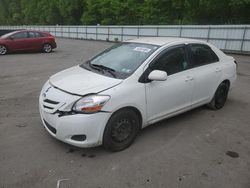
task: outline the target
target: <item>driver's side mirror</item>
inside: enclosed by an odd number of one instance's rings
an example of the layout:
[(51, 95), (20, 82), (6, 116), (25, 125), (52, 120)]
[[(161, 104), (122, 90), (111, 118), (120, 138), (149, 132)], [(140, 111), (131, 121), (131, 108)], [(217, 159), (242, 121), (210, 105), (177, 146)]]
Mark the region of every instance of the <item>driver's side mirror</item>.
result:
[(167, 73), (164, 71), (159, 70), (155, 70), (153, 71), (149, 74), (148, 79), (152, 81), (163, 81), (167, 80)]
[(10, 36), (9, 38), (10, 40), (14, 40), (14, 36)]

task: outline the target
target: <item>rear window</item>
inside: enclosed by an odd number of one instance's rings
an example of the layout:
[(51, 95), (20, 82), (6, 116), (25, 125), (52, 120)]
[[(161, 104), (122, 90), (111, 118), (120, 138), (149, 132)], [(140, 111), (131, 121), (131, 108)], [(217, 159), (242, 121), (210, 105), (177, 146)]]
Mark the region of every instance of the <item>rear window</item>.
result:
[(50, 34), (42, 33), (38, 33), (42, 36), (40, 37), (48, 37), (49, 35)]
[(216, 62), (220, 61), (218, 57), (209, 46), (201, 44), (193, 44), (189, 46), (190, 52), (191, 57), (193, 66), (200, 66)]

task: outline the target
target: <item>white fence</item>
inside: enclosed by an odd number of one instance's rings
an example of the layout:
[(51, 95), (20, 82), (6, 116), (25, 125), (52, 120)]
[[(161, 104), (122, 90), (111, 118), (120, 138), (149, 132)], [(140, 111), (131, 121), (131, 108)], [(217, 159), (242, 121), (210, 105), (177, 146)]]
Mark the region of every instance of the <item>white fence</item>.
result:
[(29, 29), (36, 30), (45, 31), (49, 32), (57, 37), (73, 38), (80, 39), (100, 40), (115, 41), (122, 41), (135, 38), (142, 37), (154, 37), (158, 36), (179, 37), (183, 37), (204, 40), (213, 44), (222, 50), (241, 53), (250, 53), (250, 25), (188, 25), (186, 26), (176, 25), (174, 26), (0, 26), (0, 29)]

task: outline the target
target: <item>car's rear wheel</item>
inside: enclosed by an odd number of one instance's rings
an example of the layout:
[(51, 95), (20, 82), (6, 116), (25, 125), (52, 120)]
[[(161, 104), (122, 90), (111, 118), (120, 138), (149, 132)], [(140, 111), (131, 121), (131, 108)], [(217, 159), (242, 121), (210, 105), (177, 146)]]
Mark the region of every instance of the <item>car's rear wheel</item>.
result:
[(51, 53), (52, 52), (52, 48), (51, 44), (47, 43), (43, 45), (43, 50), (42, 48), (43, 52), (47, 53)]
[(229, 86), (228, 84), (223, 82), (224, 83), (221, 83), (218, 87), (212, 100), (208, 105), (211, 109), (216, 110), (223, 108), (226, 102), (228, 96)]
[(135, 139), (140, 129), (140, 122), (139, 118), (135, 112), (133, 110), (129, 109), (122, 109), (113, 114), (109, 120), (104, 131), (103, 140), (103, 145), (105, 149), (112, 151), (120, 151), (125, 149), (131, 145)]
[(2, 45), (0, 45), (0, 55), (4, 55), (7, 54), (8, 51), (6, 47)]

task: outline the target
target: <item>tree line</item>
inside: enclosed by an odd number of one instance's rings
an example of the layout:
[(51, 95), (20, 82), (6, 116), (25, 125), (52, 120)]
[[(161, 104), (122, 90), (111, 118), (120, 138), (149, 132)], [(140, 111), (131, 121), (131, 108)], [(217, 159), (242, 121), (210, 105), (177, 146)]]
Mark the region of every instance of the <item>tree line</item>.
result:
[(95, 25), (99, 24), (104, 25), (149, 25), (178, 24), (250, 24), (250, 0), (0, 0), (0, 25), (84, 25)]

